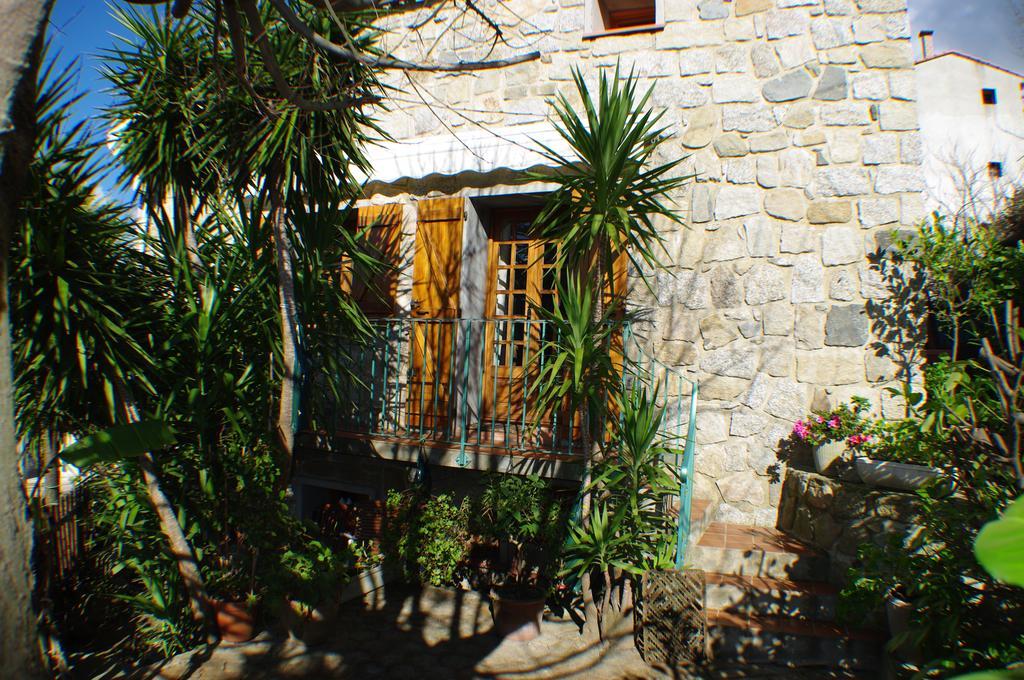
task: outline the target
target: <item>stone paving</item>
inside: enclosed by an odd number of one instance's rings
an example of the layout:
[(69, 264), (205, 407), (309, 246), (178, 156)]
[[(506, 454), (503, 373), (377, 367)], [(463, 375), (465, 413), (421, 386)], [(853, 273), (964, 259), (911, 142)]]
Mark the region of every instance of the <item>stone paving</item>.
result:
[(584, 644), (574, 623), (550, 620), (544, 622), (542, 637), (527, 643), (504, 641), (492, 632), (493, 624), (488, 601), (475, 592), (428, 589), (400, 592), (365, 610), (358, 602), (345, 605), (329, 631), (311, 631), (304, 636), (310, 644), (291, 636), (275, 636), (265, 633), (250, 643), (221, 645), (180, 655), (157, 667), (137, 670), (131, 677), (155, 677), (179, 680), (228, 680), (236, 678), (275, 678), (502, 679), (594, 678), (611, 680), (667, 677), (649, 668), (638, 655), (629, 630), (615, 631), (612, 640), (592, 647)]

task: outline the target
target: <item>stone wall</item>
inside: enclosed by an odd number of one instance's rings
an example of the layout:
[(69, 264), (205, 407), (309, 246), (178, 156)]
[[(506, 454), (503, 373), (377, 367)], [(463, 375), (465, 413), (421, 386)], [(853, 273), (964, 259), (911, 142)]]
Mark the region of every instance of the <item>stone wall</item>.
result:
[(816, 474), (791, 468), (787, 471), (779, 508), (778, 527), (829, 554), (831, 571), (829, 580), (843, 585), (848, 570), (854, 560), (861, 545), (873, 543), (881, 547), (886, 547), (893, 536), (907, 542), (920, 530), (914, 523), (919, 509), (919, 499), (911, 493), (872, 489), (861, 484), (843, 482)]
[[(549, 99), (557, 92), (576, 102), (570, 69), (578, 65), (592, 83), (599, 69), (620, 65), (654, 87), (652, 105), (664, 111), (672, 135), (662, 157), (687, 157), (682, 171), (695, 177), (675, 199), (686, 225), (664, 225), (668, 269), (651, 274), (653, 290), (634, 285), (633, 303), (651, 313), (645, 329), (652, 351), (666, 363), (687, 368), (701, 383), (697, 472), (697, 496), (722, 499), (723, 520), (775, 525), (782, 484), (769, 474), (781, 442), (813, 403), (840, 402), (858, 394), (884, 402), (881, 388), (896, 375), (899, 350), (882, 346), (887, 285), (869, 259), (894, 228), (917, 223), (922, 215), (921, 156), (906, 0), (663, 0), (664, 27), (657, 31), (592, 38), (584, 37), (585, 0), (508, 0), (476, 3), (501, 26), (507, 43), (492, 44), (490, 28), (466, 13), (452, 23), (454, 10), (433, 8), (392, 18), (384, 46), (411, 60), (428, 62), (499, 58), (539, 49), (539, 60), (495, 70), (456, 74), (393, 73), (383, 128), (399, 140), (540, 121), (550, 112)], [(414, 201), (418, 195), (461, 192), (460, 177), (411, 183), (400, 190), (377, 187), (373, 201)]]

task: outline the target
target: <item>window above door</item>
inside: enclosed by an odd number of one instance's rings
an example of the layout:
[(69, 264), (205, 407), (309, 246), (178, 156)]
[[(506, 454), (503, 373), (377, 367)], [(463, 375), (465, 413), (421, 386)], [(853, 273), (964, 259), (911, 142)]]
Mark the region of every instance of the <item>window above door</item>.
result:
[(663, 23), (663, 5), (666, 0), (588, 0), (587, 37), (597, 37), (610, 34), (617, 34), (660, 29)]

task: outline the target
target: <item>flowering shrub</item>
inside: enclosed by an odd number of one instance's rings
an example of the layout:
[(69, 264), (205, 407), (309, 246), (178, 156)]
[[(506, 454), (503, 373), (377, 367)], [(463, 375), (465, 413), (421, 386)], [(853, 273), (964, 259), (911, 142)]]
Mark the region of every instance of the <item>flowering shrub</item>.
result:
[(856, 448), (869, 442), (872, 438), (869, 433), (870, 423), (863, 414), (871, 407), (869, 401), (860, 397), (854, 397), (849, 404), (843, 404), (833, 410), (815, 412), (805, 420), (796, 421), (792, 433), (800, 440), (816, 446), (835, 441), (846, 441), (851, 448)]

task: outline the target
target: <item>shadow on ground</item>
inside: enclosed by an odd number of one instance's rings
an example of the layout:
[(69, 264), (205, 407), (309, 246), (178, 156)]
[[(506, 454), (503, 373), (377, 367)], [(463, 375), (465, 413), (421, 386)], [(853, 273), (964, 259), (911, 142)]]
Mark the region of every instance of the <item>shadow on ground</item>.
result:
[(645, 665), (636, 651), (628, 625), (614, 631), (611, 639), (599, 644), (584, 644), (575, 623), (545, 620), (542, 637), (527, 643), (504, 641), (494, 632), (489, 600), (476, 592), (391, 585), (376, 604), (346, 603), (329, 630), (319, 630), (301, 640), (292, 635), (264, 633), (251, 642), (199, 648), (152, 666), (127, 672), (109, 672), (98, 677), (107, 678), (226, 680), (237, 678), (330, 678), (446, 679), (478, 678), (483, 680), (561, 678), (631, 679), (665, 677)]

